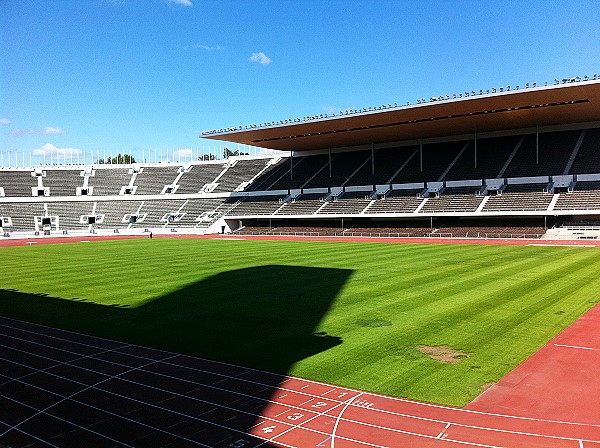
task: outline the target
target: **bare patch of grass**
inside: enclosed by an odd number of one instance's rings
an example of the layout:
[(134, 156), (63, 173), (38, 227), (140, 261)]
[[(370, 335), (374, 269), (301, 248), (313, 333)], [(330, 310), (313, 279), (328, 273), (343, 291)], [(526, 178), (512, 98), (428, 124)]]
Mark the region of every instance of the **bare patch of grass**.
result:
[(446, 363), (455, 363), (460, 362), (462, 359), (470, 357), (467, 353), (461, 352), (452, 348), (448, 346), (426, 346), (420, 345), (416, 347), (418, 351), (429, 356), (430, 358)]

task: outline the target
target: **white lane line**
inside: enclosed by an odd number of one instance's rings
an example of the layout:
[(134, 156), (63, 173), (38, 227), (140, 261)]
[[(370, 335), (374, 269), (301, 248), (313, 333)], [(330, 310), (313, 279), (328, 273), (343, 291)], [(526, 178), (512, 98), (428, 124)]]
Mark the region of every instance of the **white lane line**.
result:
[(287, 409), (273, 416), (273, 418), (276, 418), (290, 411), (291, 409), (292, 408), (288, 409)]
[(554, 346), (558, 347), (562, 347), (569, 348), (585, 350), (596, 351), (600, 351), (600, 348), (595, 348), (582, 346), (578, 346), (561, 344), (554, 344)]
[(338, 415), (335, 421), (331, 436), (331, 448), (335, 448), (335, 441), (337, 429), (339, 425), (339, 423), (342, 417), (342, 415), (345, 411), (352, 403), (355, 399), (361, 396), (363, 394), (360, 394), (355, 396), (348, 399), (344, 406)]

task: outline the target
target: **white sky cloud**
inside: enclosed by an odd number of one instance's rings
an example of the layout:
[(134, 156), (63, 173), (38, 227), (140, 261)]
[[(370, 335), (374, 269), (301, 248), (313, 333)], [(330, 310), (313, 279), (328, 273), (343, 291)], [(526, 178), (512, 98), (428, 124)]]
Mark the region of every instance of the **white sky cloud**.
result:
[(64, 134), (65, 132), (62, 128), (58, 127), (45, 127), (42, 133), (45, 135), (55, 135)]
[(9, 125), (13, 122), (11, 120), (5, 117), (1, 117), (3, 118), (0, 118), (0, 125)]
[(59, 148), (54, 145), (50, 143), (48, 143), (37, 149), (34, 149), (32, 153), (35, 156), (44, 156), (50, 157), (50, 155), (64, 157), (62, 156), (79, 155), (83, 154), (83, 150), (76, 148)]
[(42, 129), (23, 128), (15, 129), (9, 134), (13, 136), (30, 135), (60, 135), (66, 133), (63, 129), (59, 127), (45, 127)]
[(252, 62), (258, 63), (262, 65), (267, 65), (271, 63), (272, 61), (266, 54), (262, 52), (257, 52), (259, 53), (254, 53), (250, 56), (249, 61)]
[(192, 7), (193, 5), (191, 0), (166, 0), (170, 3), (176, 4), (188, 7)]
[(211, 52), (216, 51), (221, 51), (225, 49), (224, 47), (220, 45), (216, 45), (212, 46), (201, 44), (193, 44), (188, 46), (187, 45), (186, 49), (199, 49)]

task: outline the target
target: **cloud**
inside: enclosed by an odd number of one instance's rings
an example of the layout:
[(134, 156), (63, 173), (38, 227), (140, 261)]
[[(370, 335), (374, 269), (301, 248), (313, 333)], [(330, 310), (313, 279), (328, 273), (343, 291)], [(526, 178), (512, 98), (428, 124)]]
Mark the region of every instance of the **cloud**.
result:
[(62, 128), (58, 127), (45, 127), (42, 129), (22, 128), (11, 131), (10, 134), (11, 136), (32, 135), (58, 135), (65, 134), (65, 132)]
[(13, 122), (11, 120), (5, 117), (1, 118), (0, 119), (0, 125), (9, 125)]
[(62, 156), (79, 155), (83, 154), (83, 150), (76, 148), (59, 148), (52, 144), (48, 143), (37, 149), (34, 149), (32, 152), (34, 156), (48, 156), (53, 155)]
[(57, 135), (64, 134), (65, 132), (62, 128), (56, 127), (45, 127), (43, 130), (42, 134), (45, 135)]
[(199, 49), (211, 52), (216, 51), (221, 51), (225, 49), (224, 47), (220, 45), (212, 46), (201, 44), (193, 44), (185, 47), (187, 49)]
[(193, 5), (191, 0), (167, 0), (168, 3), (171, 3), (180, 5), (188, 7), (192, 7)]
[(252, 62), (258, 63), (262, 65), (267, 65), (271, 63), (272, 61), (265, 53), (261, 52), (257, 53), (253, 53), (249, 58), (249, 61)]

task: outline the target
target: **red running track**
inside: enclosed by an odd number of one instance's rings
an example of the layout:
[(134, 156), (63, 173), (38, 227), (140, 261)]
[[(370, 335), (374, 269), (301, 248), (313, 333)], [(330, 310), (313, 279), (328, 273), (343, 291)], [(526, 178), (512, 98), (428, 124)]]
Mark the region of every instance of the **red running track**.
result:
[[(430, 244), (454, 244), (487, 245), (536, 246), (567, 246), (600, 247), (600, 240), (551, 240), (529, 239), (512, 239), (492, 238), (488, 239), (478, 238), (444, 238), (426, 237), (420, 238), (414, 237), (408, 238), (323, 236), (291, 236), (279, 235), (275, 236), (265, 235), (256, 236), (229, 234), (223, 234), (200, 235), (171, 233), (173, 234), (153, 234), (154, 238), (205, 239), (235, 240), (306, 241), (339, 242), (399, 243)], [(28, 246), (40, 244), (52, 244), (86, 242), (133, 239), (148, 239), (148, 235), (109, 235), (69, 236), (61, 237), (43, 236), (27, 238), (8, 238), (0, 239), (0, 247), (17, 246)]]
[(521, 417), (454, 408), (377, 395), (289, 377), (271, 399), (272, 403), (263, 412), (264, 420), (258, 422), (252, 431), (255, 436), (268, 439), (272, 446), (291, 447), (327, 447), (334, 448), (377, 447), (524, 447), (600, 447), (600, 424), (583, 424), (575, 422), (554, 421), (536, 417)]

